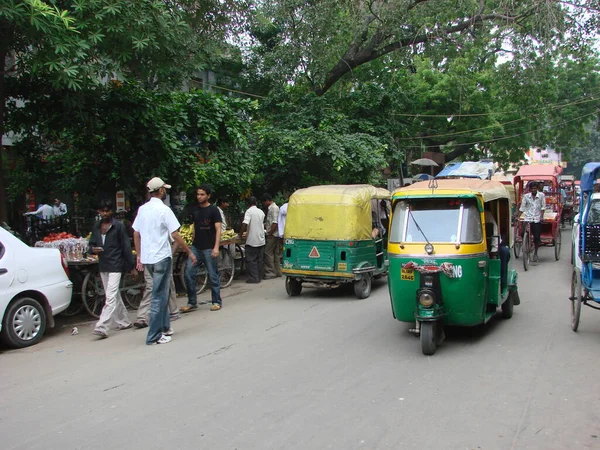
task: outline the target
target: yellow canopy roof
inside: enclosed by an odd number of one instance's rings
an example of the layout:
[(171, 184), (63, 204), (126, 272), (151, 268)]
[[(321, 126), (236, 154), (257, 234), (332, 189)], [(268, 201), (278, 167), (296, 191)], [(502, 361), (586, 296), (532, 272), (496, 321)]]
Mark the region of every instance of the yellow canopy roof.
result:
[(289, 200), (288, 209), (284, 233), (286, 239), (345, 240), (358, 240), (371, 239), (372, 226), (371, 205), (371, 199), (391, 199), (391, 194), (388, 190), (368, 185), (324, 185), (300, 189), (293, 193)]
[(440, 179), (435, 181), (437, 182), (437, 188), (433, 190), (429, 187), (433, 180), (419, 182), (406, 187), (400, 188), (394, 192), (393, 197), (408, 195), (426, 196), (439, 195), (468, 194), (481, 195), (485, 203), (494, 200), (504, 198), (514, 202), (509, 192), (503, 184), (497, 181), (490, 180), (470, 179)]

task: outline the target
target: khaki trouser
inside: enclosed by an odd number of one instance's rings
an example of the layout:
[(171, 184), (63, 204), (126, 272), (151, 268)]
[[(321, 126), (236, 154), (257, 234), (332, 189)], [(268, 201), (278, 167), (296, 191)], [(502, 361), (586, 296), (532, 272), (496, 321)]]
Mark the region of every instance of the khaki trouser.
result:
[(282, 254), (283, 244), (282, 246), (283, 240), (279, 237), (267, 236), (267, 239), (265, 249), (265, 277), (281, 277), (282, 275), (280, 264), (280, 259)]
[(120, 288), (121, 273), (104, 272), (100, 272), (101, 277), (105, 292), (106, 300), (99, 319), (95, 326), (95, 330), (107, 333), (110, 328), (120, 328), (129, 326), (131, 322), (121, 296), (119, 286)]
[[(144, 270), (145, 288), (144, 295), (138, 308), (136, 321), (143, 321), (148, 323), (152, 295), (153, 279), (150, 273), (146, 270)], [(171, 275), (170, 282), (169, 311), (171, 315), (177, 314), (179, 310), (176, 300), (176, 289), (172, 273)]]

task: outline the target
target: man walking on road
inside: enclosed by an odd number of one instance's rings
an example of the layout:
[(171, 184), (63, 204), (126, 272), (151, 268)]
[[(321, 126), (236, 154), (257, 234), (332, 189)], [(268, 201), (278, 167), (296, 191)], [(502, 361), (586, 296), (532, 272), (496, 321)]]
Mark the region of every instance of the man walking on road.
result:
[(246, 233), (245, 253), (248, 273), (248, 279), (245, 283), (260, 283), (263, 265), (265, 242), (265, 236), (264, 223), (265, 215), (263, 211), (257, 208), (257, 198), (253, 196), (247, 200), (249, 207), (245, 214), (241, 228), (241, 233), (243, 237)]
[(524, 195), (520, 208), (520, 211), (524, 213), (524, 221), (530, 223), (530, 227), (534, 240), (534, 254), (532, 260), (537, 263), (538, 259), (538, 249), (541, 243), (541, 232), (543, 219), (546, 206), (545, 201), (545, 194), (539, 191), (539, 184), (534, 182), (530, 187), (530, 192)]
[[(220, 282), (217, 263), (221, 233), (222, 217), (217, 207), (209, 203), (212, 192), (211, 186), (203, 185), (196, 190), (198, 205), (191, 211), (194, 223), (194, 238), (191, 250), (199, 261), (204, 262), (211, 286), (212, 311), (219, 311), (222, 307), (222, 300), (220, 294)], [(188, 298), (188, 304), (180, 309), (183, 314), (198, 309), (197, 302), (196, 283), (198, 267), (195, 262), (188, 260), (185, 271), (185, 275)]]
[(109, 329), (113, 326), (118, 330), (130, 329), (132, 325), (120, 293), (120, 280), (123, 272), (134, 271), (134, 261), (130, 241), (123, 223), (113, 218), (113, 204), (109, 199), (100, 203), (99, 213), (102, 219), (94, 225), (89, 242), (89, 252), (98, 255), (98, 266), (105, 292), (106, 300), (99, 319), (95, 326), (93, 334), (102, 338), (107, 338)]
[(280, 264), (280, 260), (282, 252), (282, 246), (278, 229), (278, 221), (280, 209), (273, 200), (270, 194), (266, 193), (261, 196), (262, 205), (267, 208), (266, 221), (265, 225), (266, 233), (265, 258), (265, 279), (270, 279), (282, 276)]
[(169, 236), (182, 248), (187, 252), (192, 264), (196, 264), (196, 258), (177, 231), (181, 227), (171, 209), (162, 202), (171, 186), (166, 184), (162, 179), (155, 177), (148, 182), (147, 187), (151, 196), (150, 200), (139, 208), (137, 216), (133, 224), (135, 245), (137, 252), (137, 270), (142, 271), (146, 268), (152, 276), (153, 282), (148, 335), (146, 339), (146, 345), (170, 343), (172, 332), (170, 325), (168, 307), (170, 280), (172, 268), (172, 261), (171, 246)]

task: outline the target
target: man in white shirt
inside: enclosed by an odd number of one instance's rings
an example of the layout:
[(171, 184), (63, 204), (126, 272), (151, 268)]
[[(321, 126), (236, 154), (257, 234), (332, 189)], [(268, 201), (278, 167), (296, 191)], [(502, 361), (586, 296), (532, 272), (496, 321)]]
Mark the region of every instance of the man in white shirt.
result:
[(147, 187), (151, 197), (149, 201), (140, 207), (133, 225), (135, 246), (137, 253), (137, 270), (141, 272), (146, 269), (152, 277), (153, 282), (148, 334), (146, 340), (146, 344), (164, 344), (171, 341), (172, 330), (170, 324), (168, 305), (170, 290), (170, 282), (172, 267), (172, 260), (170, 235), (177, 244), (186, 251), (191, 262), (196, 265), (196, 258), (179, 234), (180, 225), (170, 208), (163, 203), (167, 193), (171, 186), (166, 184), (162, 179), (155, 177), (148, 182)]
[(539, 187), (538, 183), (534, 182), (530, 184), (530, 192), (524, 195), (520, 208), (520, 210), (524, 215), (524, 221), (530, 223), (531, 232), (534, 238), (534, 254), (532, 260), (537, 263), (538, 259), (538, 249), (541, 243), (541, 233), (544, 214), (546, 206), (545, 199), (545, 194), (539, 191)]
[(229, 205), (229, 201), (227, 199), (221, 198), (220, 198), (217, 203), (217, 207), (221, 216), (221, 229), (222, 233), (226, 231), (228, 226), (225, 215), (224, 210), (228, 209)]
[(286, 202), (281, 206), (279, 210), (278, 225), (278, 230), (280, 238), (283, 240), (284, 236), (285, 224), (287, 216), (288, 203)]
[(55, 197), (53, 207), (54, 215), (58, 217), (67, 214), (68, 210), (66, 204), (62, 203), (60, 199), (56, 198)]
[(245, 252), (248, 274), (248, 279), (245, 283), (260, 283), (263, 266), (264, 250), (266, 241), (265, 238), (264, 222), (265, 216), (264, 212), (257, 208), (257, 198), (253, 196), (247, 200), (249, 207), (245, 214), (241, 228), (242, 237), (246, 236), (245, 248)]
[(48, 204), (44, 202), (44, 203), (40, 205), (36, 211), (28, 212), (23, 215), (28, 216), (37, 216), (45, 220), (49, 220), (54, 218), (55, 216), (54, 209)]
[(265, 257), (265, 279), (270, 279), (282, 276), (280, 264), (280, 260), (282, 252), (282, 244), (278, 229), (279, 208), (273, 200), (271, 194), (264, 193), (261, 198), (263, 205), (267, 210), (265, 226), (266, 234)]

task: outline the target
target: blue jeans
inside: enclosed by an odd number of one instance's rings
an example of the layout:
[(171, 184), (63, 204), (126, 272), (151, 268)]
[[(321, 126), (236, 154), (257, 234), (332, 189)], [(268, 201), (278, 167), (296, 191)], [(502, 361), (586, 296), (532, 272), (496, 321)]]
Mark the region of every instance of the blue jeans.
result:
[(153, 281), (148, 334), (146, 340), (146, 344), (150, 345), (159, 340), (164, 332), (168, 331), (170, 327), (170, 322), (168, 306), (170, 293), (170, 282), (172, 266), (172, 258), (169, 257), (157, 263), (153, 264), (145, 264), (145, 269), (149, 272), (152, 277)]
[(196, 257), (197, 261), (197, 265), (192, 265), (191, 259), (188, 259), (185, 271), (185, 276), (188, 298), (188, 306), (197, 306), (196, 281), (197, 274), (200, 264), (204, 262), (211, 287), (211, 293), (212, 303), (215, 304), (222, 305), (222, 300), (220, 294), (220, 282), (217, 265), (217, 260), (211, 256), (212, 249), (200, 250), (193, 246), (189, 247)]

